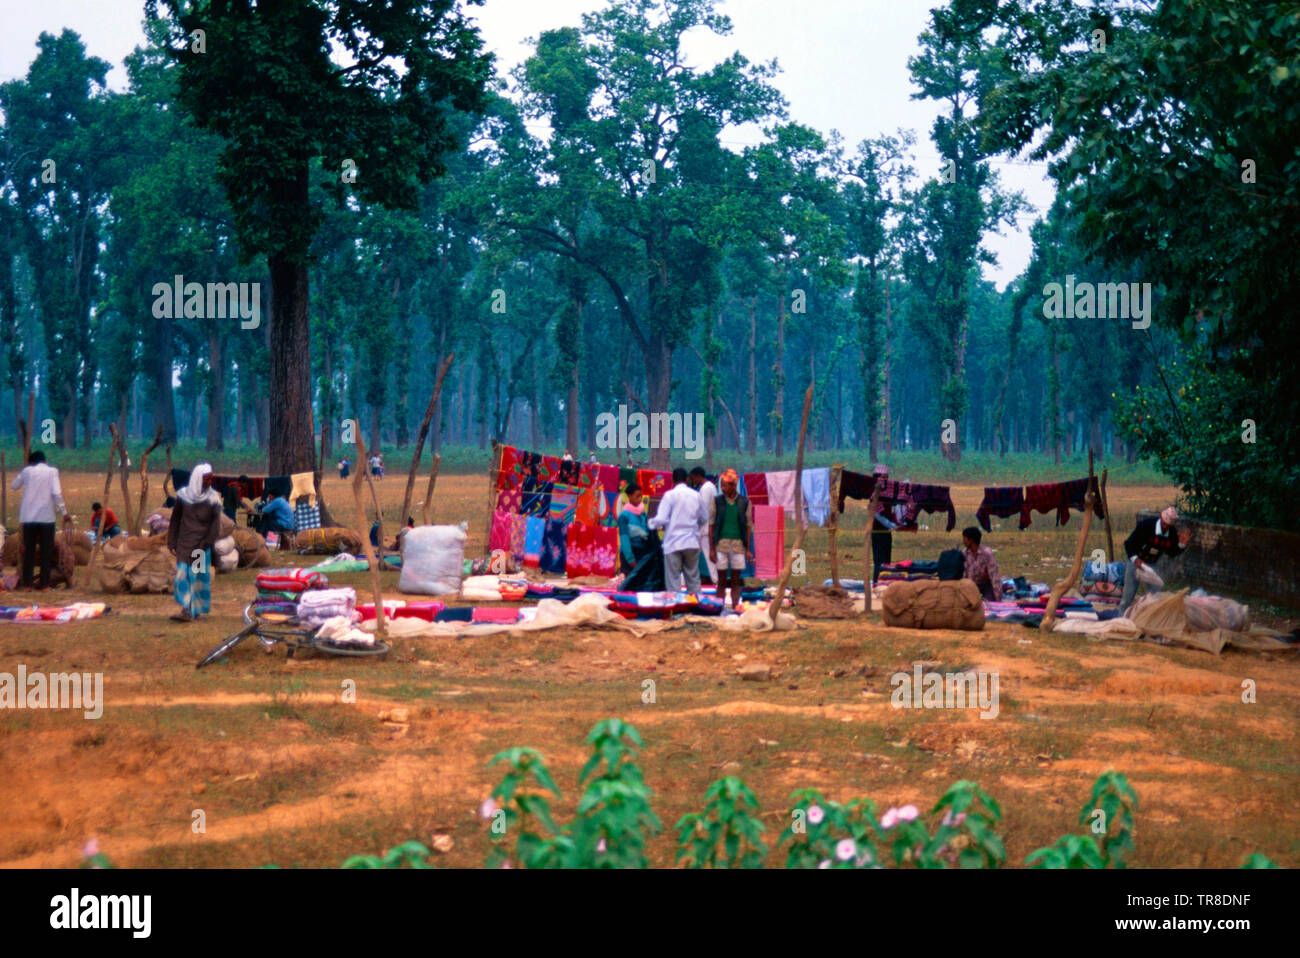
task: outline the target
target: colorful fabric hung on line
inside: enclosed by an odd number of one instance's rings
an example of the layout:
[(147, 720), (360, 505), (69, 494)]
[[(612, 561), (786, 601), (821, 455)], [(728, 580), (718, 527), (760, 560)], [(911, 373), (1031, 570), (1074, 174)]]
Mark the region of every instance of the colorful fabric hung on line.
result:
[(526, 538), (528, 517), (515, 512), (511, 517), (510, 542), (510, 553), (516, 563), (520, 568), (524, 567), (526, 555)]
[(497, 510), (493, 515), (489, 538), (489, 552), (503, 551), (509, 552), (511, 547), (511, 531), (513, 523), (513, 514)]
[(539, 568), (543, 571), (555, 575), (565, 575), (566, 557), (566, 523), (555, 520), (547, 520), (545, 524)]
[(977, 522), (985, 532), (991, 532), (990, 516), (1005, 518), (1015, 515), (1020, 515), (1024, 504), (1024, 487), (985, 487), (984, 495), (976, 515)]
[(649, 469), (640, 469), (637, 474), (637, 483), (641, 488), (644, 495), (654, 498), (662, 497), (672, 486), (671, 473)]
[(539, 569), (545, 536), (546, 520), (536, 516), (527, 516), (525, 532), (525, 555), (524, 566)]

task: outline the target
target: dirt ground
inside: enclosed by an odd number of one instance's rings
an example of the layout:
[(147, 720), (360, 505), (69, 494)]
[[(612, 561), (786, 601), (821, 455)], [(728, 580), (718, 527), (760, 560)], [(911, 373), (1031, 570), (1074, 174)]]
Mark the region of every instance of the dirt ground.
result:
[[(672, 865), (677, 819), (701, 807), (707, 784), (726, 773), (743, 777), (761, 801), (770, 845), (785, 825), (790, 792), (812, 786), (841, 801), (863, 794), (884, 806), (912, 802), (927, 809), (956, 779), (973, 779), (1002, 803), (1009, 864), (1072, 830), (1094, 777), (1110, 767), (1123, 772), (1140, 795), (1134, 865), (1233, 867), (1256, 849), (1283, 865), (1300, 866), (1300, 737), (1296, 733), (1300, 664), (1294, 654), (1205, 653), (1141, 643), (1107, 643), (996, 624), (978, 633), (886, 629), (876, 616), (847, 622), (806, 621), (800, 631), (742, 636), (696, 626), (641, 638), (593, 630), (402, 640), (385, 661), (286, 657), (247, 643), (202, 672), (193, 663), (241, 624), (240, 612), (253, 595), (252, 570), (216, 578), (210, 621), (173, 624), (171, 596), (112, 596), (110, 616), (74, 625), (0, 623), (0, 672), (103, 672), (105, 707), (98, 721), (67, 710), (13, 710), (0, 716), (0, 865), (74, 866), (91, 838), (119, 867), (334, 866), (353, 853), (379, 852), (407, 839), (453, 838), (439, 864), (474, 868), (483, 862), (489, 839), (475, 811), (501, 776), (486, 763), (500, 749), (526, 744), (543, 751), (565, 795), (556, 805), (562, 822), (573, 812), (586, 732), (601, 718), (618, 715), (634, 723), (646, 741), (641, 763), (665, 831), (649, 844), (653, 864)], [(972, 668), (999, 673), (1000, 713), (988, 721), (974, 711), (893, 709), (889, 677), (921, 660), (946, 672)], [(1070, 562), (1079, 520), (1058, 531), (1040, 516), (1026, 533), (1006, 519), (987, 537), (1005, 574), (1052, 582)], [(470, 552), (483, 552), (487, 481), (472, 475), (440, 478), (433, 520), (470, 522)], [(1170, 488), (1112, 486), (1115, 543), (1129, 533), (1136, 510), (1172, 500)], [(865, 516), (862, 504), (850, 504), (839, 539), (841, 576), (861, 575)], [(933, 529), (895, 538), (895, 558), (932, 557), (958, 537)], [(64, 475), (65, 495), (84, 524), (103, 477)], [(827, 576), (826, 531), (814, 527), (807, 544), (812, 582)], [(380, 484), (389, 528), (394, 529), (405, 479), (391, 476)], [(959, 528), (971, 521), (982, 490), (955, 486)], [(354, 519), (342, 482), (332, 478), (323, 490), (340, 518)], [(774, 668), (770, 682), (742, 682), (736, 670), (754, 662)], [(95, 599), (82, 570), (66, 599)], [(367, 574), (333, 576), (331, 582), (369, 589)], [(406, 707), (407, 723), (380, 721), (380, 711)], [(655, 681), (655, 703), (643, 704), (644, 680)], [(1247, 678), (1257, 686), (1255, 703), (1241, 701)], [(397, 575), (387, 573), (384, 593), (395, 597)], [(1100, 523), (1088, 546), (1106, 548)], [(355, 683), (356, 703), (342, 701), (349, 682)]]

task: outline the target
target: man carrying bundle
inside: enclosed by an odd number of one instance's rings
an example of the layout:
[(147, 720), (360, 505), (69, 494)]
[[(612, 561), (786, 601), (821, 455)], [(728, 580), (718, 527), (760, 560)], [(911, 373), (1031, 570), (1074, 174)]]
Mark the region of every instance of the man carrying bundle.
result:
[(1164, 584), (1150, 567), (1162, 556), (1175, 557), (1183, 552), (1191, 537), (1191, 529), (1184, 524), (1179, 527), (1177, 511), (1171, 506), (1163, 510), (1159, 517), (1149, 517), (1138, 522), (1133, 532), (1123, 543), (1128, 560), (1125, 572), (1123, 596), (1120, 608), (1121, 614), (1126, 614), (1136, 597), (1140, 573), (1144, 581), (1158, 589)]

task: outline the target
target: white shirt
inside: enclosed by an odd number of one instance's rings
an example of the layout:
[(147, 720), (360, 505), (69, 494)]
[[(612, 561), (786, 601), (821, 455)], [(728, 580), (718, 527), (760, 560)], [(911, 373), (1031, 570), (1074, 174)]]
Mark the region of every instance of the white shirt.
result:
[(45, 463), (36, 463), (23, 469), (11, 484), (13, 490), (24, 489), (19, 515), (19, 523), (54, 523), (56, 519), (56, 508), (59, 515), (68, 515), (62, 494), (58, 470)]
[(663, 552), (668, 553), (700, 548), (699, 534), (708, 524), (707, 512), (699, 493), (684, 482), (675, 486), (663, 496), (657, 514), (648, 521), (650, 529), (665, 529)]
[(706, 521), (706, 525), (712, 522), (713, 518), (713, 510), (718, 492), (717, 487), (711, 482), (706, 480), (697, 491), (702, 501)]

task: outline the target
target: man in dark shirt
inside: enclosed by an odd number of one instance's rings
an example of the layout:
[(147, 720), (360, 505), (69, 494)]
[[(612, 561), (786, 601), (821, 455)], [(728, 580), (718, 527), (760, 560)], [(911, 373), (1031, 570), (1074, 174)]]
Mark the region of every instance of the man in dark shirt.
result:
[(1185, 525), (1179, 527), (1177, 511), (1172, 507), (1167, 507), (1158, 518), (1152, 517), (1138, 521), (1132, 534), (1125, 540), (1124, 547), (1128, 560), (1125, 575), (1123, 597), (1120, 608), (1121, 614), (1126, 614), (1136, 597), (1138, 582), (1138, 570), (1154, 564), (1162, 556), (1176, 557), (1184, 550), (1191, 537), (1191, 529)]

